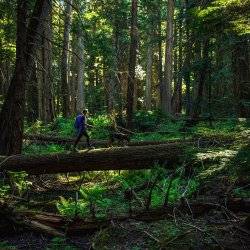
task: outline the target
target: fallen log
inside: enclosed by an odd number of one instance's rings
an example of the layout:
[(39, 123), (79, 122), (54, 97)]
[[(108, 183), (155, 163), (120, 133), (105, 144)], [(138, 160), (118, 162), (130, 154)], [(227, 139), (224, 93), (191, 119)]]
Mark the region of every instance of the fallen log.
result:
[(5, 158), (0, 164), (0, 169), (7, 171), (25, 171), (28, 173), (36, 175), (43, 174), (50, 174), (70, 172), (90, 171), (109, 170), (128, 170), (145, 169), (153, 167), (155, 163), (162, 163), (170, 165), (171, 164), (178, 161), (183, 151), (183, 144), (179, 143), (173, 143), (171, 144), (166, 144), (145, 146), (125, 147), (104, 148), (83, 150), (78, 152), (71, 152), (42, 155), (26, 156), (28, 155), (15, 155)]
[[(33, 134), (29, 135), (25, 134), (23, 138), (25, 139), (23, 140), (34, 141), (40, 143), (44, 142), (45, 143), (53, 143), (63, 145), (73, 145), (75, 140), (75, 138), (60, 137), (54, 136), (50, 136), (38, 134)], [(91, 143), (94, 145), (92, 146), (105, 147), (108, 145), (108, 141), (104, 140), (91, 140)], [(86, 141), (84, 138), (84, 141), (79, 142), (79, 144), (77, 145), (86, 146)]]
[[(74, 143), (75, 138), (67, 138), (51, 136), (41, 135), (39, 134), (27, 135), (28, 134), (24, 135), (24, 140), (34, 142), (36, 142), (40, 144), (47, 144), (51, 143), (63, 145), (73, 145)], [(215, 136), (209, 137), (195, 135), (190, 139), (184, 139), (185, 144), (186, 143), (194, 143), (195, 146), (197, 144), (199, 147), (203, 144), (207, 144), (211, 143), (216, 144), (216, 145), (221, 143), (224, 144), (231, 144), (234, 140), (233, 138), (223, 137), (219, 138)], [(178, 139), (176, 140), (154, 141), (148, 140), (150, 141), (130, 141), (127, 146), (137, 146), (152, 145), (167, 144), (179, 142), (182, 140)], [(95, 147), (109, 147), (109, 142), (106, 140), (91, 140), (92, 145)], [(78, 145), (82, 147), (86, 147), (86, 142), (84, 138), (84, 141), (80, 141)]]
[[(24, 140), (35, 142), (48, 144), (46, 143), (53, 143), (63, 145), (73, 145), (74, 143), (75, 138), (66, 138), (53, 136), (49, 136), (37, 134), (29, 135), (25, 134), (27, 135), (24, 135)], [(128, 146), (134, 146), (153, 145), (166, 144), (178, 142), (181, 140), (168, 140), (166, 141), (132, 141), (128, 143)], [(108, 147), (110, 143), (106, 140), (93, 140), (92, 138), (91, 143), (94, 147)], [(85, 147), (86, 145), (86, 140), (83, 138), (84, 141), (80, 141), (78, 145), (81, 146)], [(193, 140), (187, 140), (191, 142)]]
[(93, 231), (105, 227), (130, 219), (141, 221), (149, 222), (166, 219), (173, 218), (173, 216), (182, 216), (191, 215), (195, 218), (207, 213), (211, 210), (222, 210), (226, 206), (228, 210), (236, 212), (248, 212), (250, 207), (250, 199), (239, 199), (231, 198), (224, 204), (212, 203), (203, 201), (201, 202), (194, 200), (190, 200), (188, 204), (186, 202), (182, 202), (165, 207), (152, 208), (148, 210), (138, 210), (134, 211), (130, 214), (112, 215), (102, 219), (97, 219), (81, 218), (77, 217), (71, 220), (61, 215), (51, 213), (34, 211), (24, 211), (16, 210), (12, 207), (10, 207), (6, 204), (0, 204), (0, 212), (1, 218), (3, 218), (16, 227), (23, 227), (45, 234), (56, 236), (74, 235), (80, 233)]

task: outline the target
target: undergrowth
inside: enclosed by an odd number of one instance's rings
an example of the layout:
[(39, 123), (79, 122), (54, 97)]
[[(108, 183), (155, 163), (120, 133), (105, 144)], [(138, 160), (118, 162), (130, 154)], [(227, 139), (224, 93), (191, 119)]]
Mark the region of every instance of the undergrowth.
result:
[[(173, 178), (164, 168), (157, 167), (153, 170), (135, 171), (124, 171), (119, 174), (115, 173), (109, 177), (108, 182), (102, 182), (90, 183), (81, 187), (76, 193), (74, 197), (67, 199), (60, 197), (57, 207), (61, 214), (71, 217), (79, 216), (84, 217), (93, 217), (102, 218), (107, 216), (107, 214), (114, 214), (127, 213), (131, 210), (146, 209), (159, 207), (163, 206), (167, 194), (169, 204), (178, 201), (182, 197), (190, 197), (197, 189), (199, 185), (196, 179), (192, 179), (184, 180), (180, 175)], [(169, 187), (169, 193), (167, 193)]]
[[(219, 137), (234, 138), (236, 134), (244, 130), (249, 127), (249, 119), (226, 119), (212, 122), (212, 127), (206, 122), (201, 122), (197, 125), (192, 127), (185, 127), (185, 119), (181, 118), (178, 120), (163, 115), (158, 111), (141, 111), (134, 114), (134, 131), (136, 134), (132, 136), (132, 140), (165, 140), (189, 138), (192, 136)], [(25, 133), (30, 134), (41, 134), (52, 135), (62, 137), (74, 137), (76, 132), (74, 128), (74, 118), (67, 118), (57, 117), (54, 122), (47, 124), (43, 124), (40, 120), (30, 125), (26, 124), (25, 129)], [(111, 118), (107, 115), (90, 115), (87, 122), (94, 127), (88, 130), (92, 139), (107, 139), (109, 134), (108, 129), (111, 123)]]

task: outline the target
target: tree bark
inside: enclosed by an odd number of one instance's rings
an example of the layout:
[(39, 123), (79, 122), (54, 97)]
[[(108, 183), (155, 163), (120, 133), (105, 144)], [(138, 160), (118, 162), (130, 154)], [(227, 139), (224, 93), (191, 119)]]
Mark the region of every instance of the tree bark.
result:
[(203, 95), (204, 87), (208, 70), (208, 56), (209, 44), (209, 40), (210, 39), (206, 38), (203, 44), (203, 52), (202, 65), (200, 68), (199, 72), (198, 85), (195, 102), (194, 105), (194, 109), (192, 114), (192, 118), (194, 119), (198, 119), (199, 115), (201, 114), (202, 108)]
[(27, 1), (18, 0), (17, 5), (17, 29), (16, 52), (16, 62), (15, 69), (5, 101), (0, 114), (0, 154), (8, 155), (21, 153), (22, 146), (23, 126), (25, 103), (25, 85), (30, 79), (32, 71), (33, 59), (37, 46), (37, 39), (41, 32), (41, 25), (45, 17), (46, 10), (45, 9), (47, 0), (37, 0), (32, 14), (28, 28), (26, 28), (27, 18)]
[(232, 64), (233, 74), (233, 85), (235, 101), (235, 110), (239, 117), (244, 117), (249, 118), (250, 116), (250, 106), (249, 102), (250, 98), (250, 72), (249, 63), (250, 65), (249, 46), (250, 48), (249, 42), (246, 37), (241, 37), (234, 47)]
[(127, 94), (127, 128), (131, 128), (132, 126), (133, 113), (134, 101), (135, 80), (135, 76), (136, 58), (137, 54), (138, 38), (137, 16), (138, 7), (137, 4), (137, 0), (132, 0), (131, 13), (131, 29), (130, 33), (131, 41), (130, 46), (129, 63), (129, 67), (128, 65), (129, 71), (128, 79)]
[(77, 100), (76, 102), (77, 112), (79, 112), (83, 110), (85, 106), (84, 86), (84, 40), (83, 36), (82, 27), (79, 27), (78, 33), (77, 36), (77, 45), (78, 51), (77, 55), (78, 55), (76, 62), (77, 60)]
[(41, 39), (41, 47), (38, 52), (38, 61), (37, 65), (38, 73), (39, 77), (38, 78), (39, 84), (38, 82), (39, 88), (39, 117), (43, 122), (47, 123), (52, 122), (55, 116), (54, 103), (53, 95), (52, 90), (52, 46), (51, 42), (52, 38), (52, 27), (51, 29), (52, 21), (52, 5), (51, 0), (46, 2), (46, 11), (47, 9), (46, 17), (47, 17), (44, 21), (42, 34)]
[(163, 89), (163, 78), (162, 61), (162, 37), (161, 20), (161, 6), (160, 4), (158, 11), (158, 20), (159, 18), (158, 27), (158, 77), (159, 95), (160, 99), (159, 104), (159, 109), (162, 105), (162, 102), (163, 98), (162, 94), (163, 92), (162, 87)]
[[(36, 70), (33, 70), (30, 81), (27, 83), (25, 96), (26, 100), (26, 113), (27, 121), (29, 122), (33, 122), (39, 119), (39, 95), (37, 74)], [(36, 62), (32, 62), (35, 64), (31, 67), (35, 69), (36, 68), (35, 63)]]
[(78, 67), (77, 62), (77, 52), (78, 54), (77, 45), (77, 38), (76, 34), (73, 34), (72, 41), (72, 49), (74, 52), (71, 57), (71, 62), (70, 69), (71, 73), (70, 80), (71, 101), (71, 112), (72, 114), (76, 114), (77, 112), (77, 83), (78, 85), (77, 76), (77, 71)]
[(45, 20), (44, 27), (43, 48), (42, 47), (43, 55), (43, 62), (42, 62), (44, 70), (43, 73), (44, 74), (43, 81), (43, 100), (44, 104), (43, 107), (44, 111), (42, 117), (41, 117), (44, 122), (48, 123), (53, 121), (55, 117), (54, 100), (53, 95), (53, 91), (52, 93), (53, 88), (52, 81), (53, 83), (52, 74), (52, 46), (51, 42), (52, 38), (52, 4), (51, 0), (49, 0), (46, 4), (48, 5), (47, 10), (48, 8), (47, 19)]
[(165, 61), (164, 80), (162, 88), (162, 94), (161, 107), (163, 112), (166, 113), (170, 114), (172, 110), (171, 109), (171, 105), (172, 85), (172, 67), (173, 61), (172, 63), (173, 43), (173, 31), (174, 11), (174, 0), (168, 0), (168, 4), (167, 25), (167, 33), (166, 42)]
[(153, 56), (153, 45), (151, 39), (149, 39), (149, 42), (147, 52), (147, 65), (146, 78), (146, 82), (145, 99), (145, 105), (147, 110), (151, 110), (152, 102), (152, 74)]
[(1, 164), (1, 169), (7, 171), (25, 171), (31, 174), (46, 174), (70, 172), (107, 170), (114, 170), (145, 169), (153, 167), (155, 163), (163, 163), (168, 165), (177, 162), (182, 153), (183, 145), (174, 143), (172, 144), (166, 144), (145, 146), (125, 147), (120, 147), (104, 149), (83, 150), (77, 153), (66, 153), (54, 154), (39, 156), (28, 156), (20, 155), (12, 156), (4, 160)]
[[(117, 60), (116, 58), (117, 68), (117, 73), (116, 77), (117, 87), (117, 96), (118, 116), (121, 117), (123, 116), (124, 104), (126, 104), (127, 89), (128, 79), (128, 44), (126, 40), (128, 27), (128, 19), (127, 12), (122, 12), (122, 18), (119, 17), (121, 16), (116, 16), (115, 21), (115, 28), (116, 52)], [(123, 4), (126, 2), (122, 0)], [(118, 7), (119, 9), (119, 4)]]
[(189, 22), (190, 24), (189, 17), (189, 4), (188, 0), (185, 0), (185, 32), (186, 36), (185, 51), (185, 59), (183, 67), (183, 76), (186, 87), (185, 99), (186, 105), (185, 104), (186, 110), (186, 115), (189, 116), (191, 111), (191, 88), (190, 69), (190, 65), (191, 55), (192, 47), (191, 49), (192, 44), (190, 34), (190, 27)]
[(182, 84), (183, 66), (183, 43), (182, 45), (183, 35), (182, 28), (183, 19), (182, 15), (183, 15), (182, 7), (181, 6), (178, 23), (178, 30), (177, 28), (179, 34), (178, 39), (178, 72), (176, 77), (177, 79), (175, 91), (173, 98), (173, 113), (176, 114), (180, 114), (182, 110)]
[(69, 46), (70, 42), (69, 40), (71, 25), (72, 2), (72, 1), (73, 0), (69, 0), (66, 2), (65, 11), (64, 29), (63, 42), (62, 58), (61, 69), (61, 82), (62, 102), (62, 111), (64, 116), (67, 117), (70, 115), (70, 100), (69, 79)]

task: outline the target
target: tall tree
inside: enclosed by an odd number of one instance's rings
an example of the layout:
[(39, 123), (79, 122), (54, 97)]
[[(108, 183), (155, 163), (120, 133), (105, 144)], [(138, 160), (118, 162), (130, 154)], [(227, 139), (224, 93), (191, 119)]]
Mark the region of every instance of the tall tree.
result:
[(206, 82), (206, 80), (209, 64), (208, 56), (209, 54), (209, 38), (204, 38), (202, 49), (202, 55), (203, 55), (200, 67), (199, 66), (198, 77), (198, 81), (197, 90), (195, 94), (196, 95), (195, 100), (192, 116), (193, 119), (197, 119), (199, 116), (202, 110), (202, 104), (204, 91), (204, 87)]
[(78, 7), (78, 20), (77, 39), (77, 55), (76, 59), (77, 69), (77, 88), (76, 108), (78, 112), (82, 110), (85, 106), (85, 90), (84, 85), (85, 87), (84, 78), (84, 65), (85, 67), (84, 60), (84, 36), (83, 27), (81, 18), (83, 11), (83, 4), (79, 0)]
[(250, 66), (249, 68), (250, 61), (250, 57), (249, 53), (250, 47), (249, 39), (247, 39), (247, 36), (241, 36), (236, 40), (238, 40), (234, 46), (232, 56), (233, 85), (235, 101), (235, 105), (238, 116), (243, 117), (250, 117), (250, 102), (249, 104), (250, 96)]
[(137, 56), (138, 36), (137, 18), (138, 6), (137, 0), (132, 0), (131, 11), (131, 28), (130, 33), (131, 41), (130, 45), (129, 62), (129, 67), (128, 65), (129, 71), (128, 79), (127, 94), (127, 127), (130, 128), (132, 127), (133, 112), (134, 102), (135, 79), (136, 56)]
[(183, 67), (183, 42), (182, 44), (183, 38), (183, 26), (182, 28), (183, 20), (183, 12), (182, 5), (181, 7), (178, 19), (178, 29), (176, 29), (176, 33), (178, 30), (178, 38), (176, 42), (177, 42), (178, 48), (178, 73), (176, 77), (176, 83), (174, 91), (173, 100), (173, 108), (172, 106), (173, 112), (174, 114), (181, 113), (182, 107), (182, 87)]
[(174, 13), (174, 0), (168, 0), (168, 4), (167, 23), (167, 29), (166, 44), (165, 59), (164, 80), (162, 84), (162, 89), (161, 87), (162, 94), (161, 107), (163, 112), (166, 113), (171, 113), (171, 104), (172, 86), (172, 82), (173, 74), (172, 70), (173, 58), (173, 33)]
[(149, 39), (148, 43), (147, 54), (147, 62), (146, 79), (145, 97), (145, 105), (147, 110), (150, 110), (152, 105), (152, 75), (153, 57), (153, 45), (151, 40)]
[(163, 78), (162, 55), (162, 32), (161, 21), (162, 17), (161, 16), (161, 11), (162, 3), (160, 0), (159, 5), (157, 9), (158, 19), (157, 29), (158, 31), (158, 68), (158, 84), (160, 92), (160, 106), (163, 99), (162, 92), (163, 94)]
[(37, 39), (41, 32), (41, 25), (45, 17), (46, 0), (37, 0), (31, 17), (30, 22), (27, 29), (27, 1), (23, 0), (17, 0), (17, 16), (16, 61), (15, 69), (8, 91), (7, 95), (0, 114), (0, 154), (4, 155), (17, 154), (21, 153), (22, 146), (23, 126), (25, 102), (25, 85), (30, 79), (32, 71), (33, 60), (37, 45)]
[(52, 41), (52, 26), (51, 28), (52, 22), (52, 5), (47, 0), (46, 5), (47, 3), (46, 12), (47, 10), (46, 17), (48, 17), (44, 20), (43, 27), (43, 33), (41, 37), (40, 60), (37, 65), (39, 71), (41, 76), (39, 80), (40, 89), (39, 93), (41, 94), (39, 98), (41, 103), (39, 110), (39, 116), (41, 120), (47, 123), (52, 122), (55, 116), (54, 104), (54, 100), (52, 90)]
[(69, 37), (70, 37), (71, 24), (72, 4), (72, 0), (67, 0), (65, 3), (65, 15), (64, 24), (63, 45), (62, 55), (61, 70), (61, 83), (62, 103), (62, 111), (64, 116), (66, 117), (70, 115), (70, 101), (69, 80), (69, 53), (70, 41)]
[(185, 97), (186, 105), (186, 115), (190, 115), (191, 109), (191, 83), (190, 74), (191, 68), (190, 70), (191, 62), (191, 51), (192, 43), (190, 33), (190, 24), (189, 5), (189, 1), (187, 0), (185, 0), (185, 33), (186, 37), (185, 48), (185, 59), (183, 65), (183, 76), (186, 87)]

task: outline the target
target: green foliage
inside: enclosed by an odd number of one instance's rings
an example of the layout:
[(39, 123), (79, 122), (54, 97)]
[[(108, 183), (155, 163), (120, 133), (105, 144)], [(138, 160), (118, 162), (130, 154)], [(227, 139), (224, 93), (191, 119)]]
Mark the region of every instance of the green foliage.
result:
[(245, 198), (250, 198), (250, 185), (247, 185), (249, 186), (234, 189), (233, 192), (233, 193), (236, 197)]
[(11, 182), (13, 186), (18, 192), (18, 193), (20, 196), (29, 189), (29, 187), (33, 184), (29, 181), (27, 181), (28, 174), (25, 172), (10, 172), (9, 170), (8, 174)]
[(7, 198), (10, 194), (14, 194), (20, 196), (21, 196), (26, 192), (27, 192), (32, 184), (31, 182), (27, 180), (28, 174), (25, 172), (10, 172), (9, 170), (8, 175), (8, 177), (4, 178), (0, 178), (0, 198), (4, 198), (3, 199)]
[(44, 126), (42, 122), (42, 121), (37, 120), (37, 121), (31, 124), (25, 124), (25, 133), (31, 134), (35, 133), (33, 134), (40, 133), (46, 133), (50, 132), (49, 126)]
[(73, 137), (71, 136), (75, 135), (74, 120), (74, 118), (67, 118), (59, 117), (50, 125), (52, 133), (54, 131), (56, 131), (57, 135), (63, 137)]
[(51, 153), (56, 153), (63, 152), (65, 150), (63, 146), (55, 144), (42, 145), (38, 144), (30, 144), (25, 147), (24, 148), (23, 153), (29, 155), (41, 155)]
[(17, 249), (17, 248), (6, 241), (2, 241), (4, 242), (0, 242), (0, 249), (7, 250), (13, 250)]
[(80, 200), (75, 200), (71, 198), (69, 199), (68, 200), (63, 197), (60, 197), (60, 199), (57, 203), (57, 208), (60, 214), (62, 214), (70, 218), (73, 218), (77, 216), (85, 217), (89, 212), (88, 203)]
[(29, 134), (43, 134), (59, 136), (64, 137), (72, 137), (75, 133), (74, 123), (74, 119), (73, 118), (69, 118), (57, 117), (54, 122), (47, 124), (45, 124), (41, 121), (37, 121), (34, 123), (30, 125), (27, 125), (25, 129), (25, 132)]
[(231, 172), (235, 172), (237, 175), (244, 176), (250, 178), (250, 144), (248, 143), (241, 145), (238, 149), (238, 151), (236, 155), (230, 164), (231, 168)]
[[(106, 216), (108, 212), (119, 213), (127, 213), (129, 208), (129, 202), (124, 195), (129, 190), (135, 190), (137, 198), (133, 197), (130, 204), (135, 208), (141, 208), (142, 204), (146, 204), (151, 189), (150, 184), (147, 188), (147, 183), (152, 183), (156, 180), (157, 185), (153, 187), (150, 207), (160, 207), (163, 205), (165, 197), (170, 181), (168, 171), (156, 165), (152, 170), (123, 171), (120, 175), (110, 175), (108, 182), (97, 183), (93, 183), (89, 186), (80, 187), (79, 193), (77, 192), (75, 199), (71, 198), (67, 199), (60, 197), (60, 201), (57, 203), (57, 207), (60, 213), (69, 217), (72, 218), (76, 216), (84, 217), (93, 216), (100, 218)], [(172, 182), (169, 194), (169, 202), (171, 203), (175, 202), (183, 196), (186, 197), (190, 197), (197, 189), (199, 185), (196, 179), (185, 180), (180, 177), (176, 177)], [(115, 185), (115, 189), (110, 188)], [(146, 186), (143, 188), (139, 188), (142, 186)]]
[[(106, 188), (99, 184), (97, 184), (92, 187), (87, 187), (83, 188), (83, 187), (80, 189), (79, 194), (77, 191), (75, 201), (71, 198), (67, 200), (65, 198), (61, 197), (60, 196), (60, 200), (57, 204), (57, 207), (60, 213), (61, 213), (69, 217), (81, 216), (82, 217), (92, 213), (91, 209), (96, 206), (100, 211), (105, 212), (107, 208), (111, 206), (112, 202), (110, 199), (104, 197), (103, 195), (105, 191)], [(98, 213), (94, 215), (98, 215)]]
[(215, 0), (210, 3), (206, 8), (201, 9), (197, 11), (198, 18), (202, 20), (202, 24), (209, 28), (209, 31), (213, 30), (215, 33), (219, 26), (227, 27), (227, 29), (231, 29), (240, 34), (245, 34), (250, 33), (250, 27), (248, 22), (249, 14), (247, 14), (250, 7), (249, 1), (245, 0)]
[(48, 250), (77, 250), (78, 248), (72, 245), (67, 243), (65, 238), (56, 237), (54, 238), (53, 238), (49, 244), (49, 246), (45, 249)]
[(94, 138), (101, 139), (105, 139), (109, 138), (109, 132), (108, 127), (110, 126), (111, 122), (111, 121), (107, 115), (99, 115), (91, 117), (90, 116), (89, 123), (94, 126), (93, 127), (91, 130), (91, 136)]
[(1, 178), (0, 183), (0, 198), (6, 198), (7, 196), (10, 192), (11, 188), (10, 186), (5, 184), (3, 180)]
[(156, 110), (157, 111), (139, 111), (134, 114), (134, 124), (135, 128), (141, 131), (154, 131), (156, 130), (158, 125), (166, 118), (161, 112)]

